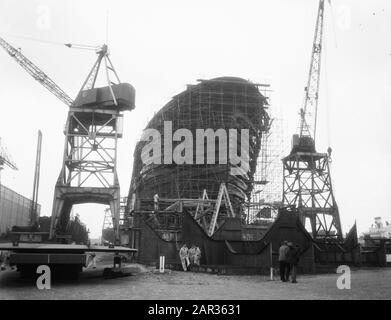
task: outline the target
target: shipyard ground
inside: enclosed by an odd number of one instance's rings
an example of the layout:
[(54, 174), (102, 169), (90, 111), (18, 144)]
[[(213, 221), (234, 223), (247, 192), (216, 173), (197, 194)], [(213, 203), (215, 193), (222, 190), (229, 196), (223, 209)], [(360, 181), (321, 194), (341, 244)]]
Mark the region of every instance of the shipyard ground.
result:
[(298, 284), (271, 281), (265, 276), (228, 276), (204, 273), (169, 271), (163, 274), (159, 274), (156, 269), (128, 263), (128, 269), (133, 271), (132, 276), (108, 279), (102, 277), (103, 269), (109, 261), (98, 261), (98, 267), (94, 269), (86, 269), (80, 276), (79, 281), (63, 280), (52, 281), (51, 289), (45, 290), (38, 290), (33, 280), (21, 279), (16, 271), (9, 270), (0, 272), (0, 300), (7, 299), (157, 299), (288, 299), (391, 299), (391, 268), (377, 268), (354, 270), (351, 274), (351, 290), (339, 290), (336, 285), (338, 274), (302, 275), (298, 278)]

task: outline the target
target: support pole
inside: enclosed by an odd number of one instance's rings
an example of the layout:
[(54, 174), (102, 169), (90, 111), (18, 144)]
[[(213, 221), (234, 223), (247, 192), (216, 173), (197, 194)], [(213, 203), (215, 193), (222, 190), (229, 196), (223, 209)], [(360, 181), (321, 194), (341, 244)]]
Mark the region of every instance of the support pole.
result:
[(38, 138), (36, 156), (35, 170), (33, 186), (33, 190), (32, 201), (30, 211), (30, 225), (32, 226), (38, 223), (38, 192), (39, 188), (40, 168), (41, 157), (42, 137), (42, 133), (39, 129), (38, 134)]
[(272, 243), (271, 241), (269, 245), (270, 259), (270, 280), (272, 281), (274, 280), (274, 276), (273, 259), (273, 252)]

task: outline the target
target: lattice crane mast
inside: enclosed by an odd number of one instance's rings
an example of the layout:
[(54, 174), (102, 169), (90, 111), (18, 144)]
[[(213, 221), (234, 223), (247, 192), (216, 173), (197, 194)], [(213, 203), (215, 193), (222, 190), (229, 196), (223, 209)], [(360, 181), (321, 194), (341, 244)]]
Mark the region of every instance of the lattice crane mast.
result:
[(311, 60), (307, 85), (305, 89), (304, 105), (300, 112), (299, 138), (298, 145), (302, 147), (310, 148), (310, 151), (315, 151), (316, 126), (317, 124), (317, 113), (319, 97), (319, 89), (321, 65), (322, 44), (323, 34), (324, 10), (324, 4), (325, 0), (320, 0), (313, 42)]
[(20, 65), (36, 80), (42, 84), (46, 88), (63, 102), (69, 106), (73, 104), (73, 100), (49, 77), (39, 68), (32, 62), (21, 53), (21, 51), (15, 48), (2, 38), (0, 36), (0, 44), (7, 53)]
[(307, 85), (305, 89), (304, 105), (300, 112), (300, 120), (299, 133), (293, 136), (291, 153), (283, 159), (284, 172), (283, 185), (283, 205), (292, 206), (297, 208), (304, 226), (309, 219), (312, 235), (316, 239), (336, 239), (341, 240), (343, 237), (338, 206), (334, 196), (329, 165), (330, 161), (331, 148), (328, 148), (328, 153), (320, 153), (316, 151), (315, 146), (316, 129), (321, 63), (324, 14), (324, 6), (325, 0), (320, 0), (313, 42), (311, 61)]

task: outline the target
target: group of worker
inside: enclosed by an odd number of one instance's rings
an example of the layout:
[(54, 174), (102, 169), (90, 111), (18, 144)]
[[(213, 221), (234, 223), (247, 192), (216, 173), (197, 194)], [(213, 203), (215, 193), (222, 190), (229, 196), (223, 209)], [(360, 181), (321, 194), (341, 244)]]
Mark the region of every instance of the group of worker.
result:
[[(115, 252), (113, 260), (113, 269), (118, 270), (116, 269), (120, 270), (122, 266), (122, 261), (124, 258), (124, 256), (120, 255), (119, 252)], [(94, 252), (90, 252), (88, 255), (87, 268), (91, 268), (95, 269), (97, 268), (96, 263), (96, 253)]]
[(292, 283), (297, 283), (296, 276), (297, 278), (297, 270), (299, 261), (300, 253), (300, 247), (296, 244), (287, 241), (283, 241), (279, 249), (279, 269), (280, 277), (282, 282), (288, 282), (290, 277)]
[(196, 266), (200, 266), (201, 255), (201, 251), (199, 247), (193, 244), (189, 248), (185, 242), (181, 248), (179, 252), (179, 256), (181, 261), (182, 267), (184, 271), (187, 271), (189, 266), (195, 265)]
[(6, 268), (9, 264), (9, 260), (10, 252), (8, 251), (0, 251), (0, 259), (1, 263), (0, 267), (1, 271), (7, 270), (6, 269)]

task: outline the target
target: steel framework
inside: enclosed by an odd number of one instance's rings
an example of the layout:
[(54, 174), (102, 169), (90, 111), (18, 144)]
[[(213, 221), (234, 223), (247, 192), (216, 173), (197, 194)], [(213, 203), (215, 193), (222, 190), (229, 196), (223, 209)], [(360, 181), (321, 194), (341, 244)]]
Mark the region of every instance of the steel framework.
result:
[(308, 217), (310, 222), (313, 238), (335, 238), (342, 239), (342, 233), (339, 212), (333, 193), (330, 171), (330, 149), (329, 154), (316, 152), (315, 145), (316, 127), (320, 77), (323, 32), (324, 14), (324, 0), (320, 0), (313, 42), (311, 60), (307, 85), (305, 89), (304, 108), (300, 110), (300, 122), (299, 135), (294, 135), (292, 141), (292, 150), (289, 156), (283, 158), (283, 204), (297, 207), (304, 226)]
[(257, 163), (256, 171), (254, 175), (254, 186), (251, 193), (250, 200), (246, 203), (247, 211), (246, 223), (256, 225), (270, 225), (278, 215), (278, 209), (282, 203), (282, 197), (281, 193), (282, 187), (282, 181), (281, 177), (283, 173), (283, 167), (281, 164), (281, 160), (285, 153), (286, 147), (283, 135), (283, 127), (282, 118), (272, 114), (276, 111), (269, 110), (269, 114), (271, 118), (269, 130), (263, 134), (261, 142), (261, 148)]
[(324, 18), (324, 0), (320, 0), (313, 42), (312, 53), (307, 85), (305, 89), (304, 107), (300, 113), (300, 137), (311, 137), (315, 143), (316, 132), (317, 114), (318, 103), (321, 65), (321, 59)]
[(5, 148), (1, 146), (1, 137), (0, 140), (0, 184), (1, 182), (1, 172), (4, 168), (4, 166), (8, 166), (10, 168), (14, 170), (18, 170), (17, 166), (16, 165), (10, 157), (7, 152)]
[[(173, 223), (172, 219), (163, 219), (160, 222), (160, 217), (163, 216), (167, 217), (171, 214), (175, 215), (179, 213), (182, 215), (185, 208), (194, 219), (204, 230), (208, 236), (212, 237), (219, 227), (222, 226), (226, 218), (233, 218), (238, 217), (233, 208), (228, 190), (225, 183), (221, 183), (219, 189), (216, 199), (209, 198), (206, 188), (203, 192), (201, 198), (185, 198), (173, 199), (165, 198), (159, 199), (159, 211), (149, 210), (147, 200), (141, 200), (139, 206), (144, 210), (134, 210), (137, 212), (141, 212), (149, 214), (154, 222), (151, 226), (157, 230), (166, 228), (168, 224)], [(175, 222), (174, 225), (179, 226)]]
[(308, 217), (311, 225), (312, 234), (314, 238), (338, 238), (342, 237), (342, 233), (338, 207), (333, 194), (329, 163), (330, 161), (329, 155), (324, 153), (313, 153), (297, 152), (288, 156), (283, 159), (284, 172), (283, 185), (283, 201), (285, 205), (298, 207), (299, 211), (304, 226)]
[[(110, 59), (107, 45), (105, 44), (100, 47), (82, 45), (64, 44), (68, 47), (73, 47), (81, 49), (96, 50), (98, 57), (74, 101), (52, 80), (39, 68), (28, 59), (17, 49), (0, 37), (0, 46), (35, 79), (63, 102), (69, 106), (69, 110), (64, 132), (65, 136), (65, 141), (62, 166), (55, 188), (51, 223), (50, 236), (51, 240), (57, 235), (66, 232), (66, 227), (69, 221), (71, 209), (74, 204), (91, 202), (96, 203), (109, 204), (112, 211), (117, 241), (119, 236), (120, 192), (116, 169), (117, 141), (122, 135), (122, 111), (134, 109), (134, 90), (130, 85), (120, 84), (120, 80)], [(107, 87), (95, 88), (101, 65), (104, 65)], [(117, 83), (112, 82), (111, 78), (115, 79)]]
[[(137, 144), (134, 157), (132, 180), (128, 198), (132, 199), (132, 194), (137, 194), (137, 199), (151, 199), (157, 193), (160, 198), (197, 199), (206, 190), (209, 197), (216, 199), (219, 193), (221, 183), (225, 183), (228, 191), (233, 209), (239, 217), (243, 213), (245, 204), (251, 193), (257, 161), (261, 146), (262, 135), (268, 130), (270, 120), (267, 111), (268, 104), (267, 97), (261, 93), (259, 87), (269, 90), (269, 84), (256, 84), (243, 79), (230, 77), (222, 77), (217, 79), (202, 80), (196, 85), (188, 85), (187, 89), (174, 97), (156, 114), (148, 124), (146, 128), (153, 128), (164, 134), (164, 121), (171, 121), (173, 132), (180, 128), (185, 128), (191, 131), (194, 138), (198, 129), (210, 129), (214, 130), (222, 129), (226, 132), (230, 129), (236, 129), (240, 133), (242, 129), (249, 129), (249, 171), (240, 175), (231, 175), (229, 170), (233, 167), (229, 162), (223, 163), (216, 161), (212, 165), (205, 162), (198, 165), (194, 159), (193, 164), (186, 164), (166, 163), (162, 160), (160, 165), (145, 165), (141, 160), (141, 152), (146, 142), (141, 141)], [(221, 146), (219, 139), (215, 139), (216, 160), (219, 154), (228, 150), (228, 145)], [(162, 150), (162, 156), (165, 152), (166, 147), (163, 143)], [(193, 146), (194, 156), (196, 153), (196, 142)], [(173, 148), (178, 144), (174, 142)]]
[[(117, 101), (119, 97), (114, 93), (120, 82), (117, 74), (108, 56), (107, 46), (104, 45), (97, 53), (98, 57), (74, 102), (70, 107), (64, 133), (65, 139), (62, 167), (55, 188), (52, 216), (51, 237), (58, 233), (64, 232), (64, 226), (69, 217), (69, 211), (72, 205), (90, 202), (110, 205), (117, 242), (119, 238), (120, 202), (120, 188), (117, 173), (117, 148), (118, 138), (122, 138), (122, 111), (132, 109), (133, 107), (124, 107)], [(104, 62), (106, 78), (108, 86), (103, 88), (95, 88), (100, 66)], [(118, 83), (112, 82), (109, 75), (111, 71)], [(98, 99), (102, 96), (106, 96), (104, 103)]]
[(110, 208), (106, 208), (104, 212), (104, 218), (103, 222), (102, 231), (106, 229), (113, 229), (113, 217), (111, 213)]
[[(122, 230), (126, 230), (125, 231), (131, 226), (132, 222), (132, 218), (125, 210), (127, 202), (127, 197), (123, 197), (121, 198), (120, 199), (120, 210), (119, 223), (119, 227), (120, 233)], [(110, 206), (104, 209), (104, 217), (102, 230), (102, 234), (103, 234), (105, 229), (114, 229), (113, 221), (115, 221), (115, 216), (112, 214)]]

